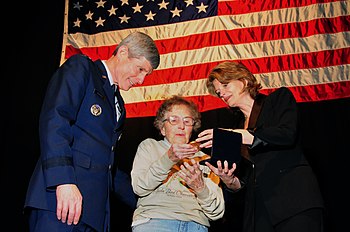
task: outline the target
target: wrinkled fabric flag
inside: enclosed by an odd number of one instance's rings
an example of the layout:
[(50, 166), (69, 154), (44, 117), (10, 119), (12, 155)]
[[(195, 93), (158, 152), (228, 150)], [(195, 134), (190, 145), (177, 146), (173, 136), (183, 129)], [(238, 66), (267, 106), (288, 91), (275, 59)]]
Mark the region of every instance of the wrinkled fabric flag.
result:
[(175, 94), (181, 95), (192, 100), (198, 105), (201, 112), (227, 107), (221, 100), (208, 94), (205, 83), (208, 74), (213, 67), (223, 61), (238, 61), (247, 66), (261, 83), (263, 87), (262, 92), (269, 93), (282, 86), (290, 88), (298, 102), (309, 102), (350, 97), (350, 2), (330, 0), (304, 0), (300, 1), (270, 0), (261, 1), (249, 0), (214, 1), (208, 0), (122, 0), (118, 1), (100, 0), (66, 0), (65, 13), (65, 26), (63, 40), (61, 63), (74, 54), (79, 53), (86, 54), (94, 60), (109, 58), (119, 42), (131, 32), (140, 31), (148, 34), (154, 39), (161, 54), (161, 62), (159, 68), (146, 78), (143, 84), (122, 93), (125, 103), (128, 118), (153, 116), (164, 99)]

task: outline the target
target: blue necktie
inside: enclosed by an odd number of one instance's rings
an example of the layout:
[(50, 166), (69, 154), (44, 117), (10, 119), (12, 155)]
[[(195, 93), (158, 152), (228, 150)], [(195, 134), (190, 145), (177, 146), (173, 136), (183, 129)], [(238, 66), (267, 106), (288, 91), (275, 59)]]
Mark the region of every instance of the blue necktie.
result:
[(123, 104), (123, 100), (120, 94), (120, 91), (118, 85), (115, 89), (115, 93), (114, 94), (116, 97), (117, 98), (116, 107), (120, 114), (121, 115), (123, 111), (122, 104)]

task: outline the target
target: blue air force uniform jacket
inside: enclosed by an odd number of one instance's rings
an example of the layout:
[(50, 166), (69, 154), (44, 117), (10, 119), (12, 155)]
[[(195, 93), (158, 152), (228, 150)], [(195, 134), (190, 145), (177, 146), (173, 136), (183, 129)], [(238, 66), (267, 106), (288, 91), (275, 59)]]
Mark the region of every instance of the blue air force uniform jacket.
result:
[(55, 72), (49, 84), (40, 115), (39, 130), (41, 154), (30, 181), (25, 202), (25, 207), (32, 207), (56, 212), (56, 196), (55, 187), (62, 184), (76, 184), (81, 192), (83, 199), (82, 213), (81, 220), (99, 231), (107, 231), (110, 216), (109, 199), (111, 187), (111, 172), (114, 161), (114, 152), (116, 144), (120, 136), (125, 118), (124, 101), (119, 97), (119, 104), (122, 110), (122, 115), (117, 123), (114, 90), (107, 77), (107, 72), (101, 60), (93, 61), (83, 55), (76, 55), (71, 57)]

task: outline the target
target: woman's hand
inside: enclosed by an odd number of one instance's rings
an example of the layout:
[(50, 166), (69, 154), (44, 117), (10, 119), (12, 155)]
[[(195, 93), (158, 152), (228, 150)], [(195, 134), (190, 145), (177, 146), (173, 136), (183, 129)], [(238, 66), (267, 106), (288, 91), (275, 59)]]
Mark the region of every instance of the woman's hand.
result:
[(172, 144), (168, 151), (168, 155), (169, 159), (173, 161), (173, 162), (177, 162), (183, 159), (183, 158), (187, 158), (192, 157), (197, 151), (198, 153), (198, 148), (189, 144)]
[(238, 133), (240, 133), (242, 136), (242, 144), (251, 145), (252, 145), (254, 138), (254, 137), (248, 130), (244, 129), (234, 129), (231, 131)]
[(198, 138), (194, 141), (201, 143), (200, 148), (208, 148), (212, 147), (213, 131), (213, 129), (208, 129), (203, 131), (198, 134)]
[(185, 162), (180, 166), (181, 170), (178, 172), (178, 176), (182, 178), (185, 182), (187, 186), (191, 188), (195, 193), (199, 193), (200, 192), (204, 189), (205, 185), (203, 178), (202, 172), (200, 168), (199, 162), (197, 162), (193, 159), (190, 160), (191, 164)]
[(234, 163), (232, 164), (232, 168), (230, 169), (229, 170), (228, 163), (225, 159), (223, 167), (221, 161), (217, 161), (217, 167), (216, 167), (212, 165), (208, 162), (205, 162), (205, 163), (210, 169), (213, 172), (218, 176), (219, 176), (223, 183), (229, 188), (233, 190), (237, 190), (242, 187), (241, 186), (240, 182), (237, 176), (234, 175), (234, 171), (236, 170), (236, 164)]

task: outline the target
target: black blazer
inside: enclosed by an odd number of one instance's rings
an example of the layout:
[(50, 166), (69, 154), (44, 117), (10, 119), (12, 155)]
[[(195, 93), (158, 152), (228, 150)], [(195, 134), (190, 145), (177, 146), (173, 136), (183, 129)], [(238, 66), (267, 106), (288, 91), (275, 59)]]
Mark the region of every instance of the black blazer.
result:
[(259, 115), (257, 119), (255, 128), (252, 128), (255, 139), (249, 151), (250, 157), (255, 166), (255, 172), (256, 184), (259, 188), (260, 193), (269, 215), (271, 222), (275, 224), (289, 217), (307, 209), (315, 207), (323, 207), (323, 202), (316, 177), (304, 155), (300, 145), (300, 137), (298, 133), (298, 116), (297, 105), (294, 96), (288, 88), (282, 87), (269, 95), (265, 99)]
[[(244, 184), (243, 189), (234, 194), (244, 191), (245, 197), (245, 213), (243, 217), (244, 223), (248, 227), (253, 228), (254, 220), (253, 222), (254, 202), (257, 194), (266, 208), (270, 219), (274, 225), (289, 217), (310, 208), (319, 207), (323, 207), (323, 202), (316, 177), (313, 171), (305, 157), (301, 148), (298, 132), (298, 116), (297, 105), (294, 96), (288, 88), (282, 87), (267, 96), (259, 94), (255, 100), (250, 119), (256, 118), (255, 128), (248, 128), (251, 133), (254, 134), (254, 140), (252, 145), (248, 147), (248, 153), (250, 162), (246, 162), (237, 168), (241, 179)], [(232, 193), (226, 193), (226, 196), (232, 196)], [(260, 107), (260, 111), (255, 109)], [(244, 231), (249, 231), (246, 227)]]

